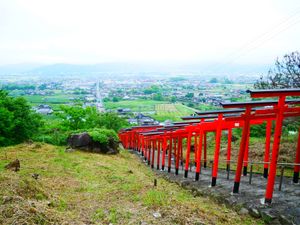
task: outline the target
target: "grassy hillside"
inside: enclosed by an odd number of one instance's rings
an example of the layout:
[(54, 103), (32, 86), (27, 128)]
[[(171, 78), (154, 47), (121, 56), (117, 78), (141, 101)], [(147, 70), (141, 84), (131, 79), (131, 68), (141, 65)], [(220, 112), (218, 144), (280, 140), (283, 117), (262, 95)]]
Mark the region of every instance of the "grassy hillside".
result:
[[(66, 153), (63, 148), (44, 144), (32, 143), (34, 144), (24, 144), (0, 149), (0, 224), (110, 224), (193, 224), (257, 224), (262, 222), (258, 220), (254, 220), (247, 216), (240, 216), (232, 210), (222, 205), (217, 204), (206, 198), (200, 197), (195, 197), (189, 192), (158, 177), (158, 186), (153, 188), (154, 173), (140, 162), (135, 156), (123, 150), (119, 155), (111, 156), (88, 153), (78, 151)], [(21, 161), (21, 169), (18, 173), (4, 169), (4, 165), (17, 158)], [(158, 211), (162, 217), (156, 218), (152, 215)], [(40, 174), (37, 180), (32, 177), (33, 173)]]

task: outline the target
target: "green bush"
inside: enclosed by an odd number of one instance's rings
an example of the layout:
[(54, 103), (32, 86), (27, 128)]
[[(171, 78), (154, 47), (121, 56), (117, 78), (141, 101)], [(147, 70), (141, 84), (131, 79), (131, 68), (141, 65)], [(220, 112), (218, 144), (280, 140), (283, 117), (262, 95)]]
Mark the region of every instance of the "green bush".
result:
[(97, 141), (102, 144), (108, 144), (110, 138), (111, 138), (116, 141), (120, 141), (119, 140), (117, 133), (113, 130), (109, 129), (104, 129), (96, 128), (92, 130), (89, 130), (88, 132), (90, 136), (91, 136), (94, 141)]
[[(250, 137), (265, 137), (266, 131), (266, 123), (262, 123), (264, 124), (256, 125), (251, 125), (250, 130)], [(237, 137), (238, 138), (240, 138), (242, 135), (243, 128), (235, 128), (237, 129), (233, 129), (233, 135)]]
[(264, 124), (256, 125), (252, 125), (250, 129), (250, 137), (265, 137), (266, 131), (266, 123), (262, 123)]
[(88, 132), (92, 136), (93, 140), (98, 141), (103, 144), (108, 143), (110, 137), (118, 141), (118, 137), (116, 133), (121, 128), (128, 126), (128, 122), (124, 118), (120, 118), (116, 113), (99, 113), (95, 107), (90, 107), (84, 108), (80, 105), (76, 105), (74, 106), (61, 106), (61, 112), (57, 113), (53, 118), (49, 119), (49, 117), (45, 118), (44, 125), (38, 134), (31, 138), (35, 141), (44, 142), (55, 145), (65, 145), (70, 134), (80, 133), (84, 132)]
[(27, 101), (23, 98), (19, 97), (18, 98), (10, 97), (6, 91), (0, 90), (0, 146), (5, 146), (20, 143), (31, 138), (36, 133), (37, 133), (41, 125), (42, 125), (40, 116), (32, 111), (30, 106)]

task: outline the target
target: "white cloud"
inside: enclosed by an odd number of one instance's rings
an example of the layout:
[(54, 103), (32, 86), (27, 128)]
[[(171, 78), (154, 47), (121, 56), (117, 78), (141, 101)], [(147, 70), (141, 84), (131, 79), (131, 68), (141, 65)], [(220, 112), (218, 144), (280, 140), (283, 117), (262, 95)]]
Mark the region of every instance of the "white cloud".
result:
[(232, 60), (242, 63), (249, 62), (254, 63), (271, 62), (277, 56), (289, 51), (299, 49), (300, 28), (298, 24), (274, 37), (266, 41), (256, 48), (253, 42), (248, 48), (238, 49), (243, 45), (263, 33), (270, 30), (276, 35), (278, 24), (298, 9), (297, 17), (300, 21), (299, 1), (291, 0), (286, 1), (258, 0), (247, 1), (233, 0), (224, 1), (178, 0), (112, 0), (108, 1), (90, 0), (43, 0), (11, 0), (0, 3), (0, 64), (24, 62), (47, 62), (94, 63), (110, 61), (173, 61), (214, 62)]

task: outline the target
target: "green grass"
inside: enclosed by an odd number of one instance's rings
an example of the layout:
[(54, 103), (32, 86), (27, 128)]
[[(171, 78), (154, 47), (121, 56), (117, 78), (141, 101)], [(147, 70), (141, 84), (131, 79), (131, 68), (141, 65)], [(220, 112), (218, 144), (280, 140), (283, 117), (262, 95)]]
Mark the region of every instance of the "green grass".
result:
[(192, 108), (186, 106), (179, 103), (175, 104), (173, 104), (161, 101), (147, 100), (140, 99), (138, 100), (123, 101), (115, 102), (105, 102), (104, 105), (106, 109), (109, 109), (114, 110), (118, 108), (128, 108), (132, 110), (132, 112), (143, 112), (147, 115), (147, 112), (155, 112), (155, 114), (149, 115), (160, 121), (171, 120), (176, 121), (181, 120), (180, 117), (183, 116), (190, 115), (190, 114), (195, 112), (196, 110)]
[[(68, 224), (74, 221), (79, 224), (83, 223), (108, 224), (138, 224), (142, 222), (149, 224), (197, 224), (201, 222), (207, 224), (262, 224), (261, 220), (256, 220), (246, 216), (240, 216), (234, 211), (207, 198), (201, 197), (195, 197), (188, 191), (183, 189), (176, 185), (156, 176), (149, 168), (144, 165), (133, 155), (124, 150), (118, 155), (110, 156), (77, 151), (69, 153), (65, 152), (63, 147), (57, 147), (49, 145), (32, 143), (34, 144), (24, 144), (0, 149), (0, 162), (7, 162), (18, 158), (21, 163), (21, 170), (17, 173), (3, 169), (4, 163), (0, 163), (0, 200), (5, 196), (12, 196), (11, 200), (0, 207), (0, 224), (24, 223), (31, 224)], [(153, 212), (159, 212), (163, 216), (158, 219), (153, 217)], [(32, 178), (33, 172), (40, 175), (38, 181)], [(159, 186), (153, 187), (153, 181), (155, 177)], [(4, 153), (7, 153), (7, 161)]]
[[(53, 95), (44, 95), (46, 96), (38, 95), (23, 95), (20, 97), (24, 97), (29, 103), (32, 107), (42, 104), (46, 104), (51, 106), (54, 111), (58, 111), (60, 110), (60, 106), (66, 104), (73, 102), (73, 98), (77, 98), (81, 96), (82, 95), (67, 94), (57, 89)], [(15, 94), (13, 95), (15, 96), (19, 96), (21, 95)]]
[(43, 104), (41, 103), (46, 104), (51, 103), (55, 104), (66, 103), (70, 102), (70, 99), (68, 99), (72, 97), (72, 96), (61, 93), (62, 94), (48, 95), (50, 96), (34, 95), (28, 95), (22, 96), (26, 99), (31, 103), (33, 103), (38, 104), (36, 103)]
[(128, 108), (132, 110), (134, 112), (140, 112), (154, 111), (155, 109), (155, 105), (158, 104), (162, 104), (166, 103), (162, 101), (146, 100), (140, 99), (138, 100), (119, 101), (117, 102), (104, 102), (104, 105), (106, 109), (110, 109), (113, 110), (119, 108)]
[(213, 110), (217, 110), (223, 107), (219, 107), (207, 104), (201, 103), (196, 107), (195, 107), (197, 111), (204, 111)]
[(171, 120), (174, 121), (180, 121), (182, 116), (188, 116), (196, 111), (195, 109), (188, 107), (182, 104), (176, 103), (178, 104), (157, 104), (155, 107), (155, 114), (152, 116), (159, 121)]

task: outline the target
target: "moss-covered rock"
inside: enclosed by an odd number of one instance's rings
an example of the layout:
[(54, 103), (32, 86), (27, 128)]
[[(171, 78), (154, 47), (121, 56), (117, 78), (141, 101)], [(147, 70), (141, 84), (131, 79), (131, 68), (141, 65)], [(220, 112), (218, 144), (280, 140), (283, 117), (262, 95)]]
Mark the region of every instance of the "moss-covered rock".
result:
[(91, 132), (86, 132), (78, 134), (73, 134), (68, 137), (67, 142), (70, 147), (75, 149), (79, 149), (85, 151), (100, 153), (107, 154), (115, 154), (119, 153), (119, 152), (118, 148), (119, 144), (117, 137), (111, 134), (111, 132), (105, 132), (108, 130), (104, 129), (98, 129)]

